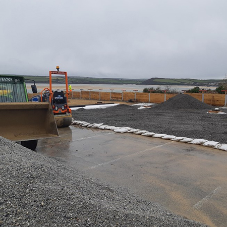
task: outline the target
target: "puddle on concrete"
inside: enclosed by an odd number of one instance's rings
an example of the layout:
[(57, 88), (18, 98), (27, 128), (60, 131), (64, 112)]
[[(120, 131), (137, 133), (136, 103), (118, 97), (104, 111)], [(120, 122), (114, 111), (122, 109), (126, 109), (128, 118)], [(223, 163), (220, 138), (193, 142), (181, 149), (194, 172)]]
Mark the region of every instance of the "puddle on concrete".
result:
[(227, 221), (227, 153), (221, 151), (199, 146), (159, 139), (144, 137), (131, 134), (118, 134), (111, 131), (105, 131), (93, 129), (88, 129), (71, 126), (59, 130), (60, 138), (47, 139), (41, 140), (36, 151), (53, 158), (57, 158), (60, 161), (65, 162), (89, 176), (116, 187), (123, 187), (127, 188), (132, 192), (149, 201), (159, 203), (171, 211), (191, 219), (205, 223), (211, 226), (224, 226)]

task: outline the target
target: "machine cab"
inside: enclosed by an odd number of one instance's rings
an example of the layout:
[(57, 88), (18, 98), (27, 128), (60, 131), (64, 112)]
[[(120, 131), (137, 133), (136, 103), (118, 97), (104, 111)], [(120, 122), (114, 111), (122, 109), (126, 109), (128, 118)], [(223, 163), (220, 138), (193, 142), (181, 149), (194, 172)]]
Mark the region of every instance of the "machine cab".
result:
[(66, 113), (67, 111), (67, 100), (65, 96), (63, 91), (62, 91), (56, 90), (58, 91), (54, 91), (53, 96), (52, 102), (52, 106), (53, 108), (54, 114), (59, 114)]

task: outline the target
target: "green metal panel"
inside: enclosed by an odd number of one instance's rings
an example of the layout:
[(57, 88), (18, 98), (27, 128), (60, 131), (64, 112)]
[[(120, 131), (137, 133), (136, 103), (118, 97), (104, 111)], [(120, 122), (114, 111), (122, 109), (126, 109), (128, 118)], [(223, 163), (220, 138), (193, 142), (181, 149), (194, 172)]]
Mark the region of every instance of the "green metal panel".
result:
[(25, 79), (21, 76), (0, 76), (0, 102), (26, 102), (28, 101), (27, 92), (24, 80)]

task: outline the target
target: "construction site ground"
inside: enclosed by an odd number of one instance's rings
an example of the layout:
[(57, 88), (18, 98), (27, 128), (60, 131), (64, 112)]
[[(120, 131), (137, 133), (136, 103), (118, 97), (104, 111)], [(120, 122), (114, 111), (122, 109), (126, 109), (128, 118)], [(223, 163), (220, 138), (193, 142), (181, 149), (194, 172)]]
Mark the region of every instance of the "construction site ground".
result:
[[(2, 177), (1, 204), (4, 218), (0, 222), (4, 226), (18, 225), (23, 226), (42, 226), (46, 223), (52, 226), (201, 226), (193, 221), (196, 221), (212, 226), (225, 227), (227, 222), (227, 152), (198, 145), (189, 144), (128, 133), (122, 134), (107, 130), (93, 129), (73, 125), (67, 128), (59, 128), (60, 137), (56, 138), (43, 139), (39, 141), (36, 153), (8, 142), (0, 138), (0, 148), (2, 164)], [(212, 107), (198, 101), (186, 95), (181, 95), (149, 109), (138, 110), (136, 106), (121, 105), (101, 110), (89, 110), (81, 109), (72, 111), (74, 120), (81, 120), (93, 123), (102, 123), (117, 126), (124, 126), (142, 129), (155, 132), (217, 141), (221, 143), (226, 143), (227, 125), (227, 114), (217, 115), (206, 113)], [(76, 99), (75, 106), (93, 104), (98, 101), (87, 100), (87, 104), (82, 99), (80, 105)]]
[(210, 148), (182, 143), (130, 134), (121, 134), (106, 130), (89, 129), (76, 126), (71, 126), (69, 128), (60, 129), (60, 139), (49, 139), (41, 140), (36, 151), (83, 172), (87, 176), (96, 179), (100, 182), (110, 185), (110, 188), (125, 188), (131, 192), (148, 201), (159, 204), (170, 211), (181, 216), (204, 223), (210, 226), (224, 226), (227, 222), (227, 182), (227, 169), (226, 165), (227, 159), (227, 153), (222, 151)]

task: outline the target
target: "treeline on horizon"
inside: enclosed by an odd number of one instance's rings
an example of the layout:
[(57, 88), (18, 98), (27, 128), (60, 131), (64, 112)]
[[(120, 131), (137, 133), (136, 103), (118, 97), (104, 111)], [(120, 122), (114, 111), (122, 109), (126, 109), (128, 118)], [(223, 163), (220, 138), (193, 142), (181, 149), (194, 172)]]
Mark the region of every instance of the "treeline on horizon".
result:
[(141, 83), (141, 84), (148, 85), (180, 85), (197, 86), (217, 86), (224, 80), (216, 79), (204, 79), (206, 80), (198, 79), (189, 79), (179, 78), (181, 79), (173, 78), (152, 78), (147, 80), (146, 80)]
[[(74, 84), (126, 84), (147, 85), (179, 85), (200, 86), (218, 86), (219, 84), (222, 80), (215, 79), (205, 80), (191, 79), (187, 79), (161, 78), (141, 79), (132, 79), (110, 78), (104, 78), (82, 77), (73, 77), (69, 76), (68, 79), (69, 83)], [(45, 76), (34, 76), (36, 77), (30, 76), (31, 77), (25, 76), (26, 79), (32, 79), (36, 81), (38, 83), (48, 83), (49, 79), (49, 77)], [(54, 76), (52, 77), (53, 83), (64, 83), (64, 77), (60, 76), (58, 77)]]

